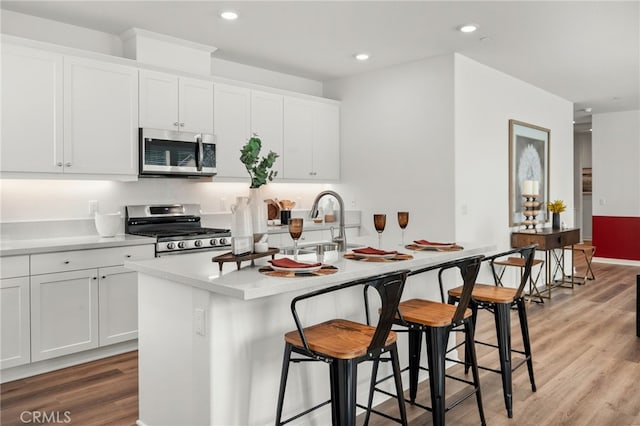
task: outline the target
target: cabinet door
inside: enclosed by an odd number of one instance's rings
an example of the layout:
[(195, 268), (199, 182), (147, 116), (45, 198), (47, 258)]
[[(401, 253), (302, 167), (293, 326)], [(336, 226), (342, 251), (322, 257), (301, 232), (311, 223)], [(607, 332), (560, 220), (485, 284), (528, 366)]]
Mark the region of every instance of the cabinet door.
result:
[(312, 154), (313, 146), (313, 105), (308, 101), (292, 98), (285, 97), (284, 102), (284, 139), (283, 162), (283, 177), (290, 179), (309, 179), (313, 178)]
[(29, 363), (30, 361), (30, 318), (29, 309), (30, 305), (29, 296), (29, 277), (16, 278), (0, 280), (0, 326), (1, 332), (0, 339), (0, 368), (7, 368)]
[(271, 150), (280, 156), (276, 161), (273, 170), (277, 172), (279, 177), (282, 177), (283, 151), (283, 96), (265, 92), (255, 91), (251, 91), (251, 133), (257, 134), (261, 140), (262, 144), (261, 156), (266, 156)]
[(168, 74), (143, 70), (140, 70), (139, 75), (139, 127), (169, 130), (178, 130), (178, 115), (178, 95), (179, 91), (178, 82), (178, 77)]
[(249, 178), (246, 170), (240, 159), (240, 150), (251, 136), (250, 117), (250, 89), (222, 84), (214, 84), (214, 133), (216, 137), (217, 165), (218, 177), (234, 177)]
[(314, 106), (313, 147), (313, 165), (314, 179), (331, 180), (338, 180), (340, 176), (339, 113), (339, 105), (318, 103)]
[(98, 278), (96, 269), (41, 275), (31, 277), (31, 357), (34, 362), (98, 347)]
[(201, 80), (183, 78), (179, 78), (179, 126), (181, 130), (198, 133), (204, 133), (213, 134), (213, 101), (214, 97), (213, 92), (213, 83)]
[(77, 58), (65, 57), (65, 130), (64, 141), (65, 173), (104, 174), (137, 174), (138, 94), (138, 85), (137, 70), (129, 67)]
[(100, 346), (107, 345), (137, 338), (138, 322), (137, 311), (137, 273), (122, 267), (111, 267), (107, 268), (99, 268), (99, 324)]
[(3, 43), (2, 47), (1, 90), (2, 94), (1, 98), (2, 110), (0, 172), (62, 172), (63, 152), (63, 60), (61, 55)]

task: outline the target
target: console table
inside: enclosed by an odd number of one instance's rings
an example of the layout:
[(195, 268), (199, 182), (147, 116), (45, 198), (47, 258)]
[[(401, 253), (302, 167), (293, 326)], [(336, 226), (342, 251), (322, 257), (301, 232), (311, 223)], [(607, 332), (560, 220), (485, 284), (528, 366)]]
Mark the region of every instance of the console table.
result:
[[(565, 256), (564, 247), (571, 246), (571, 253), (573, 253), (573, 245), (580, 242), (580, 232), (579, 228), (571, 228), (555, 230), (550, 228), (542, 228), (535, 231), (516, 231), (511, 234), (511, 246), (515, 248), (520, 247), (537, 244), (537, 250), (545, 252), (546, 287), (547, 291), (547, 295), (541, 297), (551, 298), (551, 288), (566, 284), (570, 284), (572, 289), (574, 285), (573, 271), (570, 276), (570, 281), (565, 280), (566, 277), (564, 272), (565, 260)], [(561, 279), (556, 281), (555, 277), (559, 269), (561, 272)], [(561, 254), (556, 253), (556, 249), (561, 249)], [(571, 265), (573, 270), (573, 258)]]

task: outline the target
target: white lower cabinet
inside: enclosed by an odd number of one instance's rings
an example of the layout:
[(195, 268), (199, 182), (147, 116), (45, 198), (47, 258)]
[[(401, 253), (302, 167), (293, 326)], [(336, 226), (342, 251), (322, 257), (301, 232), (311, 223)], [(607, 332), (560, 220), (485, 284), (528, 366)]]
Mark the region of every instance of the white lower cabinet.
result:
[(98, 282), (97, 269), (93, 269), (31, 276), (31, 357), (34, 362), (98, 347), (99, 342), (98, 335)]
[(99, 344), (102, 346), (138, 338), (137, 273), (120, 266), (99, 269)]
[(1, 333), (0, 356), (0, 368), (8, 368), (30, 363), (30, 322), (29, 313), (30, 309), (29, 292), (29, 276), (24, 277), (0, 279), (0, 329)]
[(1, 305), (2, 309), (2, 368), (40, 361), (126, 341), (137, 339), (137, 273), (123, 267), (124, 259), (154, 258), (154, 245), (146, 245), (44, 253), (13, 258), (2, 258), (3, 270), (32, 275), (21, 278), (6, 278), (2, 275)]

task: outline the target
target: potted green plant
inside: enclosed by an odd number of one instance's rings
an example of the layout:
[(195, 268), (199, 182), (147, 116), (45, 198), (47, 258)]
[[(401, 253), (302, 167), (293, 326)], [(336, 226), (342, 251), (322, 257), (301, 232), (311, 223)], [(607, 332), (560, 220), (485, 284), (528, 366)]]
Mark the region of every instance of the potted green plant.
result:
[(242, 148), (240, 158), (250, 176), (251, 180), (250, 188), (258, 188), (270, 181), (277, 176), (277, 171), (271, 170), (278, 155), (271, 150), (266, 157), (260, 158), (259, 154), (262, 146), (262, 143), (257, 134), (254, 133), (253, 135)]
[(561, 200), (555, 200), (548, 204), (548, 209), (552, 214), (552, 229), (560, 229), (560, 214), (566, 210), (566, 204)]
[(261, 241), (262, 237), (267, 231), (267, 206), (265, 203), (265, 199), (260, 188), (277, 176), (277, 171), (271, 169), (279, 155), (271, 151), (264, 157), (260, 157), (260, 152), (262, 147), (262, 143), (258, 135), (254, 133), (253, 135), (241, 149), (240, 161), (244, 164), (251, 179), (249, 195), (249, 207), (251, 211), (253, 230), (254, 242)]

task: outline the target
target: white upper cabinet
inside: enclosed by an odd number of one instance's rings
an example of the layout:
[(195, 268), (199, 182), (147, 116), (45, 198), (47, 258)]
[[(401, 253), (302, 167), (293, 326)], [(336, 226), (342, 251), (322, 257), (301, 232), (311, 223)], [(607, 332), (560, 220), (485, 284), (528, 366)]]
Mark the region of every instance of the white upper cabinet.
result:
[(265, 156), (272, 151), (279, 155), (272, 170), (276, 171), (278, 177), (282, 177), (283, 163), (283, 96), (271, 93), (258, 91), (251, 91), (251, 132), (257, 134), (262, 143), (261, 156)]
[(246, 88), (214, 83), (214, 123), (216, 142), (217, 171), (219, 177), (249, 178), (246, 169), (240, 160), (240, 150), (251, 136), (251, 91)]
[(207, 81), (181, 77), (169, 74), (144, 70), (140, 70), (140, 112), (139, 123), (140, 127), (170, 130), (209, 133), (213, 133), (213, 83)]
[(2, 51), (1, 92), (2, 92), (1, 160), (0, 171), (5, 172), (62, 172), (63, 154), (63, 55), (7, 44), (2, 44)]
[(340, 161), (339, 150), (339, 106), (335, 104), (313, 101), (289, 97), (284, 98), (284, 160), (283, 177), (290, 179), (339, 180)]
[(94, 61), (81, 58), (65, 57), (64, 108), (64, 173), (101, 174), (137, 174), (138, 84), (137, 69), (120, 65)]
[(340, 113), (339, 106), (334, 104), (317, 103), (314, 107), (314, 119), (313, 160), (313, 165), (314, 179), (323, 180), (338, 180), (340, 176), (340, 136), (339, 121)]
[(179, 78), (179, 110), (180, 126), (181, 130), (191, 132), (213, 134), (214, 130), (213, 121), (214, 116), (213, 111), (214, 104), (213, 99), (213, 83), (195, 79)]
[(62, 55), (25, 47), (8, 44), (2, 44), (2, 172), (52, 173), (104, 175), (137, 175), (137, 92), (137, 69), (115, 64)]

